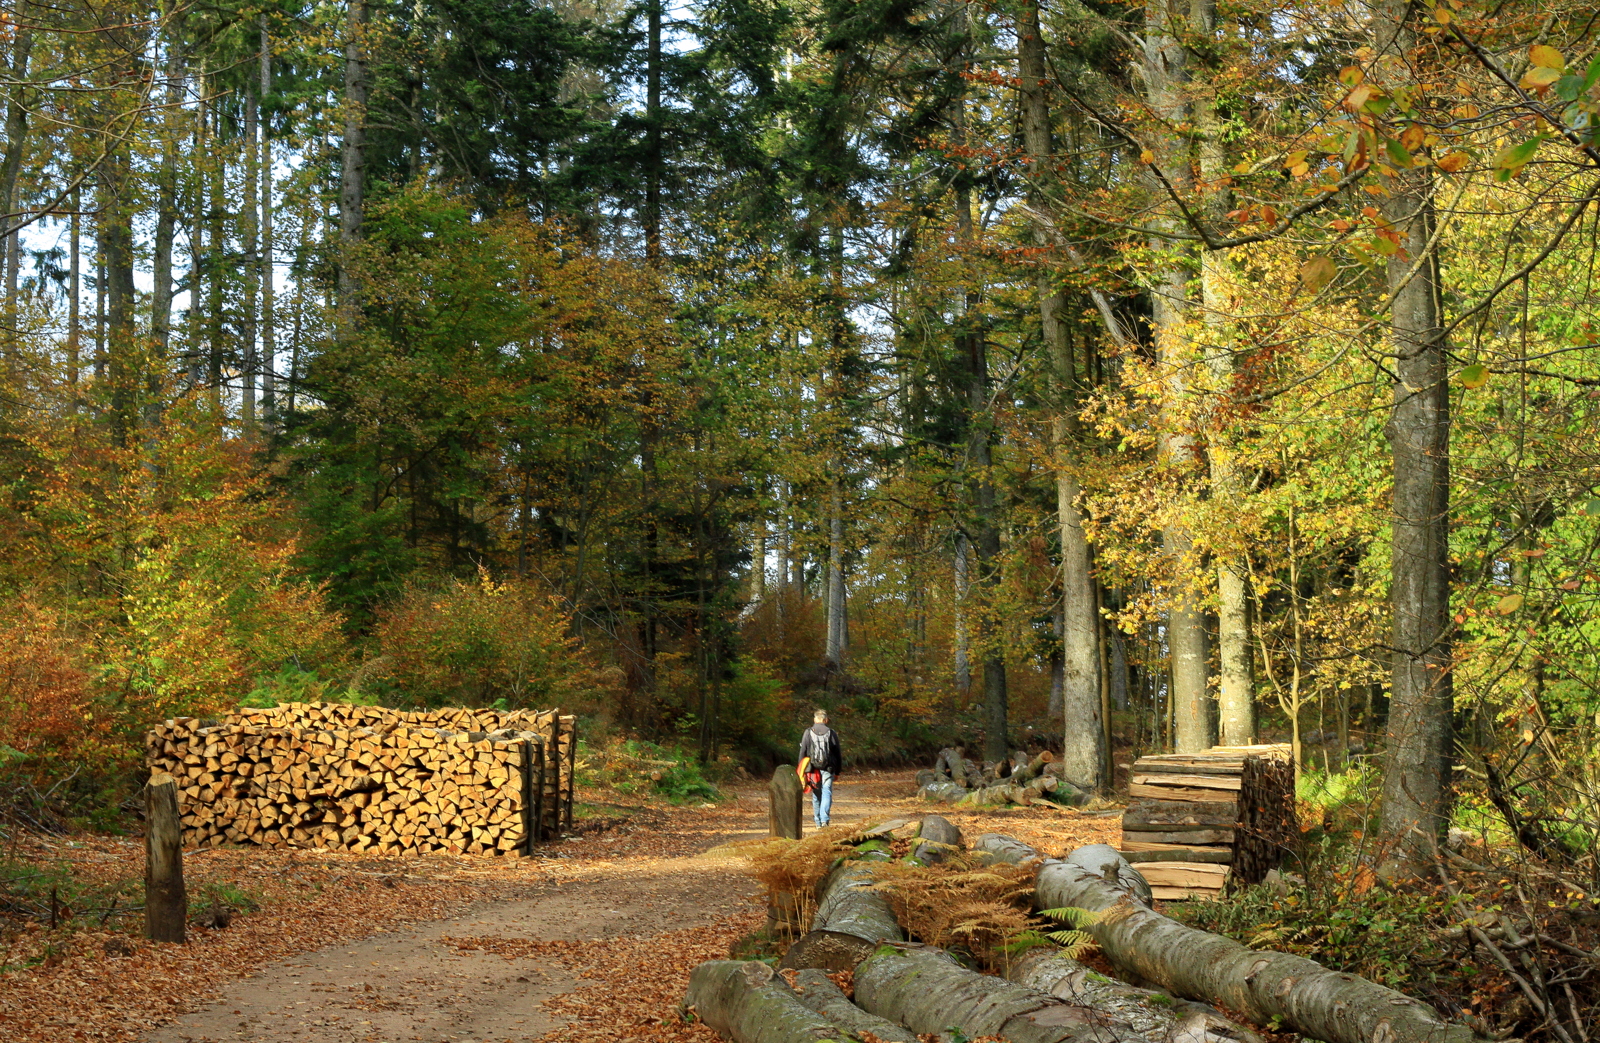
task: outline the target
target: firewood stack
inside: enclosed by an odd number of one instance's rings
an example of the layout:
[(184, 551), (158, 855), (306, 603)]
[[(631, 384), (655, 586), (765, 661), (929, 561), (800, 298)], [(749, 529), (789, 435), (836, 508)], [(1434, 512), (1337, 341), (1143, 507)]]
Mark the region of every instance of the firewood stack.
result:
[(530, 854), (533, 843), (555, 837), (570, 824), (576, 744), (575, 718), (555, 711), (436, 710), (415, 713), (347, 704), (284, 704), (268, 710), (244, 709), (219, 722), (177, 717), (153, 728), (147, 735), (147, 761), (152, 772), (165, 771), (178, 779), (185, 845), (206, 846), (235, 843), (393, 853)]
[[(1236, 839), (1241, 821), (1252, 821), (1241, 809), (1292, 806), (1292, 772), (1252, 771), (1250, 792), (1243, 792), (1246, 760), (1288, 761), (1291, 748), (1286, 744), (1265, 745), (1212, 748), (1201, 753), (1156, 755), (1139, 758), (1133, 765), (1129, 804), (1122, 821), (1124, 858), (1135, 864), (1151, 886), (1154, 897), (1164, 899), (1209, 898), (1219, 896), (1227, 882), (1236, 852)], [(1277, 791), (1288, 785), (1287, 794)]]

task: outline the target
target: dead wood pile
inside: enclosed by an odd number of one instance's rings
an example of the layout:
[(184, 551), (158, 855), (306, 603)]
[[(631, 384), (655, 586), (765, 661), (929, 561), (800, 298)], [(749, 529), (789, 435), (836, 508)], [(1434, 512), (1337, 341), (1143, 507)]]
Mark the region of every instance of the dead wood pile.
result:
[(926, 800), (965, 806), (1026, 805), (1045, 803), (1076, 805), (1086, 801), (1088, 796), (1059, 776), (1060, 766), (1048, 749), (1032, 756), (1020, 750), (1005, 760), (980, 764), (966, 759), (961, 748), (948, 748), (940, 752), (932, 769), (923, 769), (917, 773), (918, 796)]
[(434, 852), (489, 854), (530, 853), (532, 843), (556, 837), (570, 823), (576, 746), (575, 717), (552, 711), (435, 710), (414, 713), (349, 704), (283, 704), (270, 709), (244, 709), (219, 721), (177, 718), (151, 729), (146, 738), (148, 767), (177, 778), (185, 843), (191, 847), (235, 843), (393, 853)]

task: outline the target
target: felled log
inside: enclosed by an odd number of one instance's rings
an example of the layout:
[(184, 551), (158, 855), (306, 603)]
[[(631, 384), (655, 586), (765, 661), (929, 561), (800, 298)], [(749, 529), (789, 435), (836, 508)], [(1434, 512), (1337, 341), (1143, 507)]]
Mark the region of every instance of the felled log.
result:
[(967, 784), (967, 764), (960, 748), (947, 748), (940, 751), (935, 764), (935, 771), (949, 780), (965, 788)]
[(1074, 1041), (1102, 1043), (1148, 1043), (1130, 1026), (1091, 1008), (1068, 1003), (1033, 989), (964, 968), (942, 950), (929, 947), (885, 947), (859, 964), (854, 975), (855, 1003), (868, 1012), (919, 1034), (940, 1033), (954, 1027), (969, 1038), (996, 1036), (1014, 1043), (1060, 1043)]
[(1056, 759), (1050, 750), (1044, 750), (1018, 767), (1013, 768), (1009, 781), (1013, 784), (1020, 784), (1025, 783), (1038, 777), (1045, 767)]
[(918, 839), (911, 852), (911, 858), (924, 865), (933, 864), (944, 860), (962, 847), (963, 837), (958, 827), (940, 815), (927, 815), (922, 818), (917, 835)]
[(866, 1012), (851, 1001), (823, 971), (814, 969), (799, 971), (796, 977), (794, 990), (801, 1003), (841, 1029), (863, 1038), (874, 1037), (886, 1043), (919, 1043), (917, 1036), (899, 1025)]
[(1110, 1013), (1148, 1037), (1170, 1043), (1261, 1043), (1260, 1037), (1207, 1004), (1172, 997), (1151, 989), (1141, 988), (1100, 975), (1082, 963), (1053, 948), (1032, 950), (1009, 964), (1005, 976), (1009, 980), (1063, 1000)]
[(930, 783), (919, 788), (918, 796), (924, 800), (946, 803), (954, 803), (965, 797), (969, 791), (963, 786), (952, 781)]
[(875, 880), (872, 870), (858, 864), (846, 863), (828, 874), (819, 889), (819, 900), (810, 931), (789, 948), (779, 966), (788, 969), (817, 968), (835, 972), (852, 969), (884, 941), (904, 941), (905, 936), (885, 896), (877, 891), (866, 890)]
[(810, 1043), (815, 1040), (848, 1043), (856, 1038), (802, 1003), (795, 993), (765, 964), (755, 961), (718, 960), (701, 963), (692, 973), (683, 1006), (716, 1032), (738, 1043)]
[[(1306, 958), (1264, 950), (1252, 950), (1232, 940), (1191, 928), (1153, 911), (1116, 882), (1125, 874), (1102, 851), (1085, 857), (1081, 848), (1065, 860), (1040, 859), (1035, 880), (1036, 904), (1041, 908), (1074, 907), (1094, 912), (1120, 907), (1086, 928), (1117, 971), (1162, 987), (1177, 996), (1236, 1011), (1258, 1024), (1274, 1023), (1326, 1043), (1476, 1043), (1472, 1030), (1445, 1022), (1430, 1006), (1363, 978), (1329, 970)], [(1027, 847), (1014, 840), (986, 846), (982, 837), (977, 843), (1014, 856)]]

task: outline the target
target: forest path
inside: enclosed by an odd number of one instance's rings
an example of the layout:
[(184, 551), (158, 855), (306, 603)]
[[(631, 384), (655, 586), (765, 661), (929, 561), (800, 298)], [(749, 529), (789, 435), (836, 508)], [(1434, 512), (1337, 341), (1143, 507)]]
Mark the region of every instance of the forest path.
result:
[[(743, 861), (682, 852), (665, 857), (652, 852), (652, 829), (627, 825), (555, 851), (522, 899), (485, 901), (460, 915), (340, 944), (268, 965), (249, 977), (234, 982), (204, 1006), (148, 1033), (147, 1043), (219, 1043), (246, 1040), (258, 1043), (454, 1043), (588, 1037), (580, 1021), (606, 1022), (609, 1017), (602, 989), (580, 977), (585, 963), (598, 950), (628, 950), (642, 953), (636, 981), (642, 989), (664, 966), (699, 947), (720, 946), (760, 923), (760, 886), (743, 873)], [(673, 814), (665, 825), (693, 852), (767, 833), (765, 785), (744, 787), (736, 804), (719, 814), (694, 811)], [(835, 790), (834, 821), (838, 824), (915, 808), (908, 777), (842, 778)]]

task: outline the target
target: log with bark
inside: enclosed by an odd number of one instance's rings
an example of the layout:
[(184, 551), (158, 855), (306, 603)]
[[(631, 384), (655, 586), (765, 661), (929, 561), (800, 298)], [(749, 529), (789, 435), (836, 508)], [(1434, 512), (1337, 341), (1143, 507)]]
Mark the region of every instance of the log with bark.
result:
[(1082, 858), (1082, 848), (1062, 860), (1046, 859), (1013, 839), (984, 836), (973, 847), (1017, 863), (1037, 860), (1035, 903), (1041, 908), (1074, 907), (1094, 912), (1111, 911), (1086, 928), (1117, 972), (1159, 986), (1178, 996), (1238, 1012), (1258, 1024), (1274, 1023), (1326, 1043), (1475, 1043), (1477, 1037), (1466, 1027), (1449, 1024), (1427, 1005), (1358, 976), (1331, 971), (1308, 959), (1267, 950), (1252, 950), (1232, 940), (1191, 928), (1157, 913), (1120, 884), (1133, 867), (1113, 864), (1103, 850)]
[(953, 1027), (969, 1038), (997, 1036), (1013, 1043), (1061, 1043), (1068, 1040), (1101, 1043), (1149, 1043), (1131, 1026), (1096, 1009), (1063, 1001), (1038, 990), (964, 968), (943, 950), (920, 946), (884, 946), (857, 967), (854, 979), (855, 1004), (870, 1013), (920, 1034), (941, 1033)]
[(868, 1013), (852, 1002), (823, 970), (809, 969), (798, 972), (794, 984), (794, 990), (801, 1003), (817, 1013), (834, 1025), (864, 1039), (873, 1037), (886, 1043), (919, 1043), (917, 1036), (902, 1026)]
[(1025, 805), (1043, 802), (1072, 805), (1082, 803), (1088, 797), (1054, 774), (1045, 774), (1056, 758), (1048, 749), (1030, 757), (1020, 750), (1009, 760), (986, 764), (980, 769), (962, 760), (959, 750), (947, 749), (940, 752), (932, 773), (918, 772), (918, 797), (925, 800), (969, 806)]
[(917, 840), (911, 851), (911, 858), (924, 865), (933, 864), (944, 860), (959, 851), (963, 845), (963, 837), (958, 827), (940, 815), (928, 815), (923, 817), (918, 827)]
[(1171, 1043), (1261, 1043), (1259, 1035), (1232, 1021), (1210, 1005), (1172, 997), (1156, 990), (1138, 987), (1104, 976), (1059, 950), (1054, 948), (1029, 951), (1007, 967), (1006, 979), (1065, 1001), (1111, 1013), (1144, 1035)]
[(867, 890), (876, 880), (870, 867), (847, 862), (832, 871), (819, 886), (818, 905), (809, 932), (789, 948), (779, 966), (788, 969), (816, 968), (834, 972), (852, 969), (884, 941), (903, 941), (906, 937), (885, 897), (880, 891)]
[(719, 960), (702, 963), (692, 972), (683, 1008), (713, 1029), (736, 1043), (809, 1043), (827, 1041), (850, 1043), (858, 1038), (809, 1007), (765, 964), (754, 961)]

